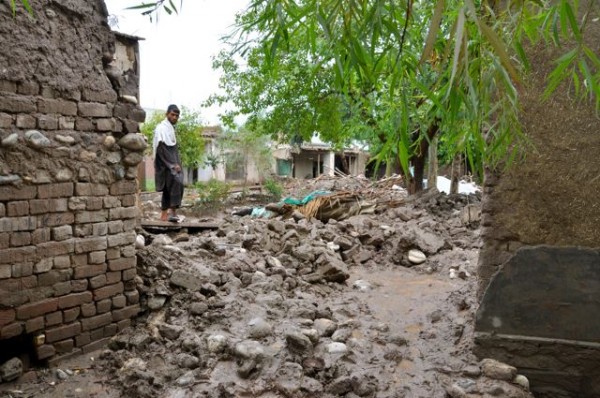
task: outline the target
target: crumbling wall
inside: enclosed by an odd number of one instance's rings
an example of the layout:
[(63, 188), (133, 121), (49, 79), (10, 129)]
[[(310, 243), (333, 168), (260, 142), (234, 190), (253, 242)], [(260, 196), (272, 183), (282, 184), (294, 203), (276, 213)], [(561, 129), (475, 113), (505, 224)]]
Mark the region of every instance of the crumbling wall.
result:
[[(530, 50), (532, 71), (520, 90), (523, 106), (522, 118), (526, 134), (533, 145), (526, 150), (526, 157), (505, 171), (489, 171), (486, 178), (482, 211), (482, 247), (478, 264), (480, 305), (477, 315), (476, 338), (478, 355), (508, 361), (529, 377), (535, 392), (560, 391), (566, 396), (593, 397), (600, 393), (600, 376), (594, 368), (600, 360), (599, 337), (590, 338), (589, 331), (598, 329), (598, 322), (592, 314), (600, 312), (600, 305), (595, 296), (585, 292), (592, 280), (586, 279), (600, 267), (597, 261), (591, 263), (589, 273), (581, 271), (587, 264), (584, 257), (589, 251), (595, 253), (600, 245), (600, 207), (598, 197), (600, 190), (600, 134), (600, 121), (592, 100), (577, 98), (572, 84), (564, 83), (548, 101), (541, 100), (549, 73), (556, 67), (554, 60), (571, 48), (556, 49), (542, 45)], [(587, 24), (585, 35), (588, 45), (596, 55), (600, 52), (600, 22)], [(554, 327), (545, 317), (556, 319), (568, 326), (569, 330)], [(515, 272), (514, 262), (520, 264), (520, 272)], [(516, 261), (526, 254), (527, 261)], [(550, 275), (556, 286), (548, 282)]]
[(106, 22), (107, 10), (102, 0), (30, 0), (33, 16), (20, 8), (14, 18), (7, 2), (0, 2), (0, 141), (0, 341), (27, 334), (35, 341), (37, 359), (47, 359), (94, 350), (128, 324), (131, 317), (138, 312), (138, 295), (134, 283), (136, 258), (134, 245), (136, 220), (137, 164), (141, 161), (146, 142), (137, 131), (145, 116), (128, 86), (128, 92), (121, 92), (118, 73), (113, 61), (115, 39)]

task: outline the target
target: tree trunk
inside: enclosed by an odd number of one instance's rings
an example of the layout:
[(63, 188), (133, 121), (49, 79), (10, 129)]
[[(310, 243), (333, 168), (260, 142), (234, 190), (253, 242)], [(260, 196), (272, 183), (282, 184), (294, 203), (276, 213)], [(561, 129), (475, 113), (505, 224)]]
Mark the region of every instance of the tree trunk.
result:
[(438, 163), (437, 150), (438, 140), (438, 136), (436, 135), (431, 142), (428, 153), (428, 178), (427, 176), (428, 186), (427, 184), (428, 189), (437, 188)]
[(428, 128), (427, 133), (428, 139), (421, 139), (418, 147), (410, 162), (413, 167), (413, 175), (412, 179), (408, 185), (409, 194), (413, 194), (423, 190), (423, 180), (425, 175), (424, 172), (426, 161), (426, 154), (428, 153), (429, 143), (437, 134), (439, 130), (438, 124), (434, 123)]
[(450, 190), (450, 194), (457, 194), (459, 190), (459, 182), (461, 174), (461, 169), (463, 158), (462, 153), (458, 153), (454, 158), (452, 162), (451, 181)]

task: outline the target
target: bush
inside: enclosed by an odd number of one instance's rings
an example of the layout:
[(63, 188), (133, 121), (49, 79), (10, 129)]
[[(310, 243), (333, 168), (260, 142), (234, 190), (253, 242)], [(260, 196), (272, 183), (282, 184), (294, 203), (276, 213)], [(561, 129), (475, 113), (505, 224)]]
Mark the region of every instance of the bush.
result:
[(212, 179), (207, 182), (198, 182), (193, 185), (198, 194), (198, 198), (194, 206), (209, 208), (218, 208), (222, 206), (228, 197), (231, 186), (228, 183), (214, 179)]
[(283, 186), (277, 181), (273, 179), (266, 179), (263, 185), (268, 194), (276, 200), (280, 199), (283, 193)]

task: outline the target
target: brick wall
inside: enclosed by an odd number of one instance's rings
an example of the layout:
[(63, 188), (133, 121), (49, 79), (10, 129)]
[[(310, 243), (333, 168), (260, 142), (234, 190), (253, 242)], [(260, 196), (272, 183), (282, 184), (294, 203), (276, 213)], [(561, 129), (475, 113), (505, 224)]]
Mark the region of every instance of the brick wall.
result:
[(139, 309), (139, 297), (134, 283), (136, 259), (134, 245), (136, 220), (137, 166), (147, 145), (137, 129), (146, 116), (131, 94), (120, 87), (113, 60), (115, 38), (106, 24), (107, 12), (103, 0), (31, 1), (35, 19), (21, 10), (14, 19), (6, 3), (0, 3), (0, 39), (3, 43), (0, 66), (0, 341), (26, 333), (38, 337), (36, 351), (39, 360), (93, 351), (127, 325)]

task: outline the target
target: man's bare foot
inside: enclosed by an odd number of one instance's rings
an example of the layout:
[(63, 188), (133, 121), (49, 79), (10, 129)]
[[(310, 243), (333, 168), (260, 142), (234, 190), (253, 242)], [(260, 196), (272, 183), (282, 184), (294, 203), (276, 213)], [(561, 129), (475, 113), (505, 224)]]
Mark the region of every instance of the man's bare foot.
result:
[(168, 212), (166, 211), (161, 211), (161, 213), (160, 220), (163, 221), (168, 221)]

